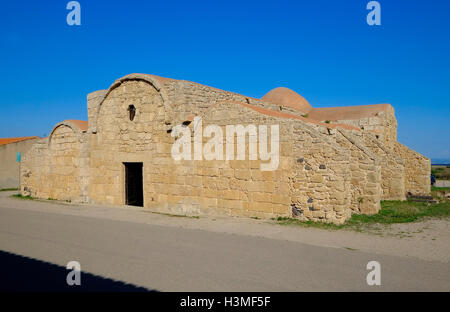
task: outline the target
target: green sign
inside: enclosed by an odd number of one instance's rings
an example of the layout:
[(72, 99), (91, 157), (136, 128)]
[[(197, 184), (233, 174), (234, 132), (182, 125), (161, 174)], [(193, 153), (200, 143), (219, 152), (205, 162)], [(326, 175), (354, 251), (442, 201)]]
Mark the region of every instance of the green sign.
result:
[(17, 162), (19, 162), (20, 164), (21, 160), (21, 152), (17, 152)]

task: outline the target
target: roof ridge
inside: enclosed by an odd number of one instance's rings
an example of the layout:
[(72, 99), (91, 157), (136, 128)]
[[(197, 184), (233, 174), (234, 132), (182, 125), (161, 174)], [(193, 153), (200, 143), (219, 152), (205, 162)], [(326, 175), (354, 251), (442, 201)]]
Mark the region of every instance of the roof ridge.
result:
[(33, 139), (37, 139), (41, 137), (35, 136), (29, 136), (27, 137), (16, 137), (4, 138), (0, 138), (0, 145), (6, 145), (11, 143), (15, 143), (23, 141)]

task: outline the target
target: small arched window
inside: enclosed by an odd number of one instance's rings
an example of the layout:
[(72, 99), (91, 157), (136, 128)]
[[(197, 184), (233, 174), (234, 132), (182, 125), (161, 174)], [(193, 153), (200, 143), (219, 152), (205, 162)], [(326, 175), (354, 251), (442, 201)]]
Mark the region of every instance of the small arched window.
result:
[(133, 121), (135, 116), (136, 110), (135, 106), (133, 105), (129, 105), (128, 109), (129, 115), (130, 122), (131, 121)]

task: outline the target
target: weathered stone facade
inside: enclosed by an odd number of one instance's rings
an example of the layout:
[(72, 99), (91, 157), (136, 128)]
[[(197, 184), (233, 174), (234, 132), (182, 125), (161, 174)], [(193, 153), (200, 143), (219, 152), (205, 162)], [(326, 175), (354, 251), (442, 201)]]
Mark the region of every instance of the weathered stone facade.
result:
[(23, 155), (30, 149), (39, 137), (20, 137), (16, 138), (0, 138), (0, 189), (19, 188), (19, 163), (17, 160), (17, 154), (20, 153)]
[(22, 178), (21, 188), (24, 194), (32, 194), (36, 197), (48, 199), (57, 199), (78, 202), (84, 202), (88, 201), (88, 166), (87, 123), (83, 121), (67, 120), (56, 125), (51, 132), (50, 136), (36, 142), (27, 154), (23, 158), (21, 170)]
[[(256, 99), (187, 81), (176, 80), (141, 74), (132, 74), (119, 79), (107, 90), (96, 91), (88, 95), (88, 122), (66, 121), (56, 125), (49, 137), (38, 141), (24, 158), (22, 169), (22, 194), (36, 197), (118, 205), (126, 204), (126, 163), (142, 163), (143, 206), (153, 211), (191, 215), (209, 214), (268, 218), (280, 216), (341, 224), (354, 213), (372, 214), (379, 211), (381, 199), (405, 199), (405, 193), (428, 194), (430, 190), (429, 180), (430, 160), (395, 141), (397, 124), (392, 106), (386, 104), (347, 108), (320, 109), (311, 107), (303, 97), (285, 88), (276, 89), (261, 99)], [(249, 159), (249, 136), (243, 145), (237, 140), (230, 141), (223, 137), (234, 149), (245, 148), (247, 157), (243, 160), (173, 160), (171, 149), (177, 137), (172, 131), (180, 123), (189, 128), (193, 136), (200, 134), (204, 144), (210, 139), (199, 132), (211, 125), (219, 125), (225, 135), (228, 125), (279, 125), (279, 163), (276, 171), (263, 171), (260, 166), (267, 162), (260, 159)], [(196, 127), (193, 117), (201, 117), (202, 127)]]

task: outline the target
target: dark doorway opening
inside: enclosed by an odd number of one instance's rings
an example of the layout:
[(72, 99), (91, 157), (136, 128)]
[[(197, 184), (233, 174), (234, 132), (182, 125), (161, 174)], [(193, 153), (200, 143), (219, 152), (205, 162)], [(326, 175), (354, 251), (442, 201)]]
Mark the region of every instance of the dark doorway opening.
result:
[(124, 163), (125, 167), (125, 189), (126, 205), (130, 205), (143, 207), (143, 177), (142, 173), (143, 163)]

